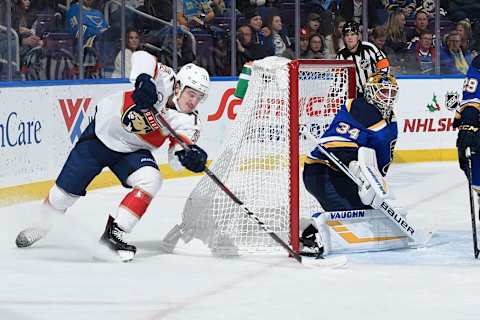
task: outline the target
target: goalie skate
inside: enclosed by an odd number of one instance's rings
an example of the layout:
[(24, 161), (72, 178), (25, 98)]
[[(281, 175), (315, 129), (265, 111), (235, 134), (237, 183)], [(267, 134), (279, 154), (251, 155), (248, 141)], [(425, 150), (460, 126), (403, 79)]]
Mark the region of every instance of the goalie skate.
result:
[(18, 248), (24, 248), (32, 246), (35, 243), (44, 237), (48, 232), (48, 230), (44, 228), (35, 227), (31, 227), (22, 231), (17, 235), (16, 240), (16, 244)]
[(106, 227), (105, 231), (100, 240), (103, 243), (109, 248), (117, 253), (123, 262), (127, 262), (132, 261), (134, 257), (136, 252), (136, 247), (127, 243), (123, 240), (125, 232), (114, 222), (113, 223), (113, 218), (110, 217)]

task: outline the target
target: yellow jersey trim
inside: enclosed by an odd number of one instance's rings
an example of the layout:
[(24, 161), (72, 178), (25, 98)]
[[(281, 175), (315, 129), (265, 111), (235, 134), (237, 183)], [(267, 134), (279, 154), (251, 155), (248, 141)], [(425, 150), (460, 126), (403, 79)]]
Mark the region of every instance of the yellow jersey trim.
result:
[(351, 147), (358, 148), (358, 144), (354, 142), (338, 141), (330, 141), (332, 142), (328, 142), (321, 144), (326, 148), (330, 148), (347, 147)]

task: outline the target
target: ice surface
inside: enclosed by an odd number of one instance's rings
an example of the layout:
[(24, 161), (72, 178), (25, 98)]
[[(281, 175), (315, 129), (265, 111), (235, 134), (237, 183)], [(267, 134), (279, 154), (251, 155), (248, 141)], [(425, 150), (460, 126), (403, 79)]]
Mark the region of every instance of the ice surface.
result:
[[(130, 263), (115, 262), (97, 246), (97, 238), (101, 235), (108, 215), (127, 191), (119, 187), (95, 191), (77, 202), (66, 217), (58, 220), (50, 236), (28, 249), (17, 249), (14, 243), (16, 234), (37, 219), (38, 203), (23, 204), (0, 209), (0, 319), (12, 320), (25, 319), (73, 320), (174, 319), (204, 320), (225, 319), (413, 319), (478, 319), (478, 296), (480, 281), (480, 261), (473, 260), (470, 218), (466, 180), (455, 163), (393, 165), (388, 177), (397, 199), (394, 203), (408, 208), (410, 221), (418, 227), (432, 227), (437, 231), (428, 248), (357, 254), (349, 255), (349, 264), (346, 268), (331, 270), (302, 269), (285, 256), (245, 256), (233, 259), (212, 258), (199, 242), (178, 248), (173, 255), (162, 254), (158, 244), (172, 226), (180, 221), (180, 214), (186, 197), (199, 178), (167, 180), (147, 213), (131, 235), (131, 241), (139, 247), (136, 259)], [(94, 260), (92, 256), (101, 256), (102, 260)]]

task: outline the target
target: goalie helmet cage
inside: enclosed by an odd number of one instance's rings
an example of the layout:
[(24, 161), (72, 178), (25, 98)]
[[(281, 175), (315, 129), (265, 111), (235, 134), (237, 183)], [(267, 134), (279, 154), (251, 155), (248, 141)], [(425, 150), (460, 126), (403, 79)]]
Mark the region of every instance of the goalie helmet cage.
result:
[[(231, 191), (274, 232), (291, 245), (294, 251), (299, 252), (299, 217), (321, 211), (319, 204), (305, 189), (300, 179), (300, 157), (309, 153), (316, 146), (300, 133), (300, 126), (318, 137), (324, 132), (344, 101), (355, 96), (355, 70), (352, 61), (336, 60), (290, 60), (279, 57), (269, 57), (254, 62), (248, 88), (233, 125), (221, 151), (210, 168)], [(235, 203), (213, 183), (209, 177), (204, 176), (193, 190), (186, 202), (182, 216), (183, 239), (187, 242), (194, 238), (199, 239), (209, 246), (214, 254), (225, 255), (241, 253), (279, 252), (282, 248), (253, 221), (246, 215), (242, 208)]]

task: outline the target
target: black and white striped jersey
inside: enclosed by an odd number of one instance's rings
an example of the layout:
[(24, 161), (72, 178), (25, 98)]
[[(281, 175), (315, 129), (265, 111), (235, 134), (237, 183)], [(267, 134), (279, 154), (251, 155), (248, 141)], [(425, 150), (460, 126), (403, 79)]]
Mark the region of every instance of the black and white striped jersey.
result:
[(357, 94), (363, 95), (364, 87), (368, 77), (373, 73), (381, 70), (388, 71), (389, 67), (389, 62), (385, 54), (373, 44), (369, 42), (361, 41), (357, 49), (354, 53), (350, 52), (346, 47), (338, 51), (336, 58), (340, 60), (349, 60), (355, 62), (356, 76), (356, 80)]

